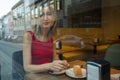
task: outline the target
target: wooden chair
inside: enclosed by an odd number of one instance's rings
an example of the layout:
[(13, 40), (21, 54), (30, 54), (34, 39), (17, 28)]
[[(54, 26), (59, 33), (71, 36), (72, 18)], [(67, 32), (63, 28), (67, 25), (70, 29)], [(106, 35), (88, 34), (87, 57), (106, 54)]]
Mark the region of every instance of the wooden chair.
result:
[(111, 66), (115, 67), (119, 67), (120, 70), (120, 44), (112, 44), (112, 45), (108, 47), (107, 51), (106, 51), (104, 59), (110, 62)]
[(14, 80), (23, 80), (24, 78), (25, 72), (23, 66), (23, 54), (22, 50), (18, 51), (17, 51), (13, 53), (12, 58), (12, 75)]

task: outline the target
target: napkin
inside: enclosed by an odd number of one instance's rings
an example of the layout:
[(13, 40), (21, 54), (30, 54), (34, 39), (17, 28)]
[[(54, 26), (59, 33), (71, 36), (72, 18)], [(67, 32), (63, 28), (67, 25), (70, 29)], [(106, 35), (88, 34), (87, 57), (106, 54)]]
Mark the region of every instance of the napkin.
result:
[(111, 74), (111, 80), (120, 80), (120, 74)]

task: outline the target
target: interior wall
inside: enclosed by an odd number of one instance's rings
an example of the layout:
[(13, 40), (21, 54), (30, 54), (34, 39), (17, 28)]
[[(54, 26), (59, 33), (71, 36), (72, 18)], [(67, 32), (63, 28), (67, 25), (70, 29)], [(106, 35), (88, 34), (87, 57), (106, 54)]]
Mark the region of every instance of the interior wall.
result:
[(57, 32), (56, 38), (59, 39), (64, 36), (66, 36), (66, 40), (67, 38), (66, 34), (67, 35), (72, 35), (77, 36), (81, 38), (86, 42), (90, 42), (94, 40), (94, 37), (97, 37), (101, 40), (99, 41), (103, 40), (103, 34), (102, 30), (103, 32), (102, 28), (59, 28)]
[(59, 28), (58, 30), (58, 34), (57, 32), (56, 38), (60, 38), (61, 36), (68, 35), (75, 35), (83, 38), (84, 39), (86, 40), (84, 41), (92, 41), (95, 36), (97, 36), (100, 40), (101, 41), (105, 41), (109, 40), (118, 39), (118, 35), (120, 35), (120, 0), (102, 0), (102, 27), (100, 28)]
[(118, 39), (118, 35), (120, 35), (120, 0), (102, 0), (102, 27), (104, 31), (103, 32), (105, 40), (111, 40)]

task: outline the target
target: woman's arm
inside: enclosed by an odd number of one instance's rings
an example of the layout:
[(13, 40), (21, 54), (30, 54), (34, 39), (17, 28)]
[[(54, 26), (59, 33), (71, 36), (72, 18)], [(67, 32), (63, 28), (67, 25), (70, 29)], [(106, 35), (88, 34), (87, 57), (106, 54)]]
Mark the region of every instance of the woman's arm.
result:
[(49, 63), (38, 65), (31, 64), (32, 59), (31, 54), (31, 48), (32, 44), (31, 46), (32, 42), (32, 38), (30, 34), (29, 33), (25, 33), (23, 41), (23, 56), (24, 68), (26, 72), (35, 72), (33, 73), (48, 71), (46, 70), (59, 71), (67, 67), (65, 66), (63, 61), (57, 60), (56, 60), (51, 63)]

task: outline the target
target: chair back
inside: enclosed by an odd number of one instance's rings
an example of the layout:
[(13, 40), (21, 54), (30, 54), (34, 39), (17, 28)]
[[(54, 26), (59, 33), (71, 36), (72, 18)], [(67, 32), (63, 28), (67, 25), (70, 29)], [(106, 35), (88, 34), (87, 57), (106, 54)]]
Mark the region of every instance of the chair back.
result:
[(17, 51), (13, 53), (12, 58), (12, 75), (14, 79), (19, 80), (19, 79), (22, 80), (24, 79), (25, 71), (24, 72), (23, 61), (23, 51), (21, 50), (19, 51)]
[(120, 44), (112, 44), (112, 45), (108, 47), (107, 51), (106, 51), (104, 59), (110, 62), (111, 66), (116, 67), (120, 67)]
[(1, 80), (1, 64), (0, 66), (0, 80)]

